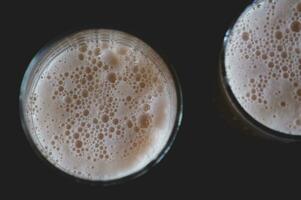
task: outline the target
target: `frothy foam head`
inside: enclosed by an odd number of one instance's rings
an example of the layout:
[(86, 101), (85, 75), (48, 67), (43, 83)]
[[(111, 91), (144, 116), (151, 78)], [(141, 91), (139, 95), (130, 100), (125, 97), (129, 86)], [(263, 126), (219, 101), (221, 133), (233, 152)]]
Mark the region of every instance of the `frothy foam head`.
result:
[(231, 31), (225, 49), (225, 65), (226, 73), (232, 92), (245, 111), (262, 124), (274, 130), (293, 135), (301, 135), (301, 0), (262, 0), (254, 3), (241, 15)]
[(39, 63), (28, 92), (25, 108), (25, 116), (27, 125), (32, 138), (41, 153), (54, 165), (65, 172), (77, 177), (90, 180), (112, 180), (129, 175), (140, 170), (156, 158), (166, 145), (171, 133), (176, 119), (177, 99), (174, 81), (167, 66), (155, 52), (140, 40), (121, 32), (106, 30), (89, 30), (72, 35), (55, 44)]

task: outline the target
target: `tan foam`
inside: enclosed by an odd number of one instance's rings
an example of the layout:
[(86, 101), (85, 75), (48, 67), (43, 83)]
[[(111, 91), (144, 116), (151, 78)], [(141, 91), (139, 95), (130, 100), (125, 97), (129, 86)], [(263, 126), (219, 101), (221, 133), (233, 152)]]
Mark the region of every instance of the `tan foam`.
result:
[(30, 92), (27, 107), (27, 117), (30, 124), (32, 136), (39, 149), (47, 159), (60, 169), (72, 175), (91, 180), (111, 180), (129, 175), (141, 169), (157, 157), (168, 141), (174, 124), (176, 112), (176, 93), (173, 80), (165, 63), (148, 47), (142, 42), (123, 33), (104, 30), (92, 30), (79, 33), (66, 39), (62, 42), (68, 41), (68, 45), (62, 45), (58, 48), (54, 48), (41, 65), (40, 78), (36, 79)]
[(301, 135), (301, 127), (298, 123), (301, 118), (301, 96), (298, 91), (301, 89), (301, 38), (301, 0), (265, 0), (256, 2), (243, 13), (236, 23), (232, 30), (228, 39), (225, 51), (225, 62), (226, 72), (229, 83), (234, 95), (245, 110), (254, 118), (261, 123), (270, 128), (288, 134)]

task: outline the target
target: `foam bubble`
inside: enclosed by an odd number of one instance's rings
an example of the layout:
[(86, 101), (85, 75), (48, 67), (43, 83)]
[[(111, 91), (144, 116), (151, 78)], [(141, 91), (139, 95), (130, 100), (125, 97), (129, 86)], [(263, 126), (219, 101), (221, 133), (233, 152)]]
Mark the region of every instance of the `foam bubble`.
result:
[[(122, 33), (99, 30), (81, 32), (67, 38), (69, 44), (63, 47), (59, 45), (55, 47), (51, 54), (47, 55), (46, 60), (41, 66), (40, 78), (37, 79), (30, 91), (27, 106), (27, 117), (30, 124), (32, 136), (40, 151), (56, 166), (66, 172), (75, 176), (91, 180), (110, 180), (126, 176), (139, 170), (155, 159), (167, 143), (174, 124), (176, 112), (176, 93), (172, 77), (164, 62), (142, 42)], [(122, 44), (117, 40), (103, 41), (107, 33), (123, 38)], [(134, 46), (130, 46), (132, 40), (136, 42)]]
[(301, 91), (297, 88), (301, 78), (300, 55), (301, 41), (301, 2), (298, 0), (261, 0), (254, 3), (243, 13), (235, 24), (228, 38), (225, 50), (225, 64), (226, 74), (231, 88), (235, 97), (245, 110), (255, 119), (269, 128), (288, 134), (301, 135), (301, 127), (297, 122), (301, 116)]

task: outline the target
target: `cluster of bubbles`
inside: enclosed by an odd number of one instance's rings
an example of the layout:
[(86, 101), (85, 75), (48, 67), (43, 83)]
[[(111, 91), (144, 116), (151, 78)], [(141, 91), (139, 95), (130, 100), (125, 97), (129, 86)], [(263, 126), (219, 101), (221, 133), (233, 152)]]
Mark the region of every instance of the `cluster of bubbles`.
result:
[[(245, 11), (235, 24), (228, 38), (225, 53), (225, 66), (230, 85), (235, 96), (246, 110), (256, 119), (271, 128), (287, 133), (301, 134), (298, 130), (294, 130), (298, 127), (299, 116), (295, 117), (288, 122), (287, 121), (281, 125), (275, 125), (273, 121), (268, 115), (278, 119), (283, 118), (286, 113), (288, 118), (290, 117), (291, 108), (301, 103), (301, 86), (300, 82), (301, 78), (301, 2), (294, 0), (265, 0), (261, 1), (257, 1)], [(281, 117), (279, 113), (283, 114)]]
[[(42, 141), (43, 147), (49, 157), (55, 154), (55, 162), (60, 163), (66, 155), (74, 157), (89, 162), (108, 161), (112, 160), (125, 159), (138, 153), (149, 141), (155, 126), (155, 109), (153, 105), (163, 96), (168, 95), (165, 78), (153, 62), (141, 52), (113, 41), (102, 42), (98, 41), (85, 41), (78, 44), (72, 44), (58, 56), (54, 58), (51, 65), (41, 75), (36, 87), (29, 97), (27, 115), (33, 117), (36, 132)], [(75, 169), (71, 172), (80, 175), (84, 172)], [(53, 104), (56, 110), (44, 108)], [(46, 90), (49, 89), (45, 94), (41, 94), (40, 90)], [(67, 149), (68, 155), (62, 151)], [(92, 163), (91, 170), (95, 167)]]

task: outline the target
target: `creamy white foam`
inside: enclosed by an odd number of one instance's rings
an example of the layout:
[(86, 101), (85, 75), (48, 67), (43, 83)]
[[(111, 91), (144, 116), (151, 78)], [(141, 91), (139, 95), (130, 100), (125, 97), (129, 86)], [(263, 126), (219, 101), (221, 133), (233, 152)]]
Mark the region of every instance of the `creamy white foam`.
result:
[(138, 171), (154, 160), (166, 145), (175, 122), (177, 98), (173, 79), (167, 67), (154, 51), (141, 41), (129, 35), (115, 31), (103, 30), (90, 30), (73, 35), (56, 44), (41, 63), (29, 93), (26, 108), (26, 116), (31, 135), (38, 148), (51, 163), (65, 172), (84, 179), (93, 180), (112, 180), (126, 176)]
[(288, 134), (301, 135), (301, 0), (264, 0), (253, 3), (240, 17), (234, 26), (229, 36), (225, 50), (225, 64), (226, 72), (229, 83), (234, 95), (245, 110), (254, 118), (259, 122), (272, 129)]

